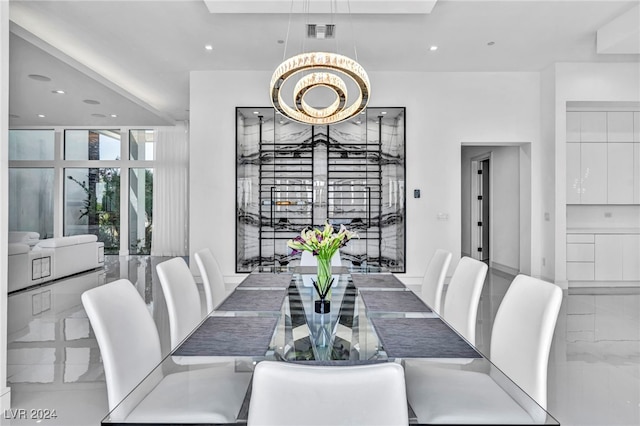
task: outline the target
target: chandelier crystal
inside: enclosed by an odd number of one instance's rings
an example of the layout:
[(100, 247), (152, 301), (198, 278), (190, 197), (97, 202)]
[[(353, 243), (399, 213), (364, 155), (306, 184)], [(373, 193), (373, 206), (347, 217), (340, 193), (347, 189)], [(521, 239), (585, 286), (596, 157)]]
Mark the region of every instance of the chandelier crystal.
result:
[[(295, 121), (307, 124), (322, 125), (337, 123), (348, 119), (360, 113), (367, 106), (370, 95), (370, 85), (367, 73), (359, 63), (348, 57), (338, 54), (323, 52), (311, 52), (300, 54), (287, 59), (278, 66), (273, 74), (270, 85), (270, 94), (273, 105), (279, 112)], [(314, 108), (305, 101), (305, 94), (316, 87), (323, 87), (328, 89), (335, 95), (335, 100), (329, 105), (323, 108)], [(288, 104), (282, 97), (281, 89), (288, 80), (293, 78), (298, 78), (293, 91), (292, 105)], [(346, 84), (343, 77), (351, 79), (355, 84), (358, 91), (354, 101), (349, 104)]]

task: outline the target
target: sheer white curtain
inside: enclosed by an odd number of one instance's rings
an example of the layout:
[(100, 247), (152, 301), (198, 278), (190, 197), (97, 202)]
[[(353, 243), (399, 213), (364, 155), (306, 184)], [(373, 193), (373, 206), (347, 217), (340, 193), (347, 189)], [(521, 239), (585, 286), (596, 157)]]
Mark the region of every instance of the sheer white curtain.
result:
[(155, 256), (183, 256), (188, 255), (188, 132), (187, 126), (178, 126), (159, 129), (156, 137), (153, 201), (153, 226), (151, 254)]

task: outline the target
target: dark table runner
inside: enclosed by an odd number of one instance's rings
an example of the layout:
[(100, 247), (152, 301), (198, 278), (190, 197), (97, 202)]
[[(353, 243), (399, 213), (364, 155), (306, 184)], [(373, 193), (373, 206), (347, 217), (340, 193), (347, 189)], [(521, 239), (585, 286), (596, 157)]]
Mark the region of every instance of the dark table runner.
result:
[(379, 337), (386, 352), (389, 357), (412, 358), (482, 358), (479, 353), (439, 318), (372, 318), (371, 321)]
[(206, 319), (201, 325), (173, 354), (177, 356), (264, 356), (268, 348), (278, 319), (274, 317), (220, 317), (214, 316)]
[(353, 283), (356, 288), (405, 288), (405, 286), (394, 274), (351, 274), (351, 276)]
[(240, 283), (238, 287), (243, 288), (248, 288), (246, 287), (254, 288), (277, 287), (288, 288), (292, 278), (292, 274), (288, 273), (279, 274), (259, 273), (255, 273), (248, 276)]
[(387, 291), (361, 290), (360, 294), (366, 306), (368, 312), (419, 312), (431, 312), (431, 309), (417, 296), (411, 291)]
[(218, 311), (259, 311), (263, 312), (280, 311), (284, 299), (287, 293), (286, 289), (280, 290), (235, 290), (220, 306), (215, 309)]

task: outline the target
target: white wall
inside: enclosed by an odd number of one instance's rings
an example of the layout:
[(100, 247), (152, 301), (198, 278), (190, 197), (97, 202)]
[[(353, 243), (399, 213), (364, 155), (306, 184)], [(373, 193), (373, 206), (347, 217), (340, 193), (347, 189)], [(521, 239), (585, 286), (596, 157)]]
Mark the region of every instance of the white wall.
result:
[[(532, 142), (532, 153), (538, 149), (540, 122), (540, 94), (539, 73), (386, 73), (370, 73), (372, 88), (371, 106), (406, 106), (407, 179), (407, 272), (404, 278), (407, 283), (418, 282), (424, 273), (428, 261), (436, 248), (442, 247), (454, 253), (451, 271), (457, 263), (461, 249), (461, 179), (460, 160), (462, 143), (485, 143), (494, 145)], [(193, 71), (191, 75), (190, 111), (191, 117), (190, 188), (190, 252), (209, 245), (218, 259), (228, 282), (234, 279), (235, 206), (235, 106), (269, 106), (268, 83), (272, 72), (230, 71)], [(438, 212), (449, 214), (449, 221), (437, 221)], [(413, 189), (422, 189), (422, 196), (419, 200), (412, 197)], [(532, 245), (540, 244), (538, 236), (533, 235)], [(532, 168), (541, 167), (534, 162)]]
[(9, 12), (8, 2), (0, 0), (0, 412), (4, 413), (4, 410), (10, 408), (10, 390), (6, 387), (7, 343), (7, 265), (8, 257), (7, 246), (8, 224), (8, 107), (9, 85)]
[[(470, 188), (472, 180), (471, 171), (471, 158), (491, 152), (490, 174), (492, 187), (489, 196), (491, 208), (490, 215), (490, 260), (492, 265), (507, 272), (517, 272), (521, 271), (520, 258), (521, 232), (520, 225), (520, 202), (521, 194), (520, 147), (516, 146), (492, 147), (473, 147), (465, 146), (462, 150), (462, 216), (461, 225), (462, 233), (461, 238), (462, 244), (461, 249), (462, 253), (471, 253), (471, 234), (472, 230), (471, 223), (471, 193)], [(523, 242), (529, 243), (530, 239), (523, 234)], [(521, 195), (528, 198), (528, 192)]]
[[(555, 167), (555, 178), (553, 190), (555, 209), (555, 222), (554, 226), (555, 240), (555, 281), (566, 287), (566, 153), (566, 103), (572, 101), (617, 102), (640, 102), (640, 62), (633, 63), (560, 63), (545, 71), (549, 76), (544, 84), (553, 84), (553, 89), (546, 89), (553, 93), (553, 121), (549, 120), (543, 123), (543, 131), (547, 134), (553, 134), (553, 163)], [(545, 105), (551, 105), (550, 99), (545, 99)]]

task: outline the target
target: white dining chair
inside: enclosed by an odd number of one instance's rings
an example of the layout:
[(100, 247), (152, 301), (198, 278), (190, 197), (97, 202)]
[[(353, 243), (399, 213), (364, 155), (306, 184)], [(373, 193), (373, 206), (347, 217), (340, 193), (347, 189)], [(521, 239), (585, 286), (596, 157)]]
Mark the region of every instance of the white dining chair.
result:
[(479, 261), (468, 257), (462, 257), (455, 269), (447, 289), (445, 297), (442, 315), (445, 321), (457, 331), (471, 344), (475, 346), (475, 337), (477, 314), (478, 306), (488, 267), (485, 263)]
[[(317, 259), (312, 252), (306, 251), (302, 251), (301, 255), (300, 266), (317, 266)], [(334, 254), (331, 259), (331, 266), (342, 266), (340, 255), (340, 250), (338, 249)]]
[(431, 307), (434, 312), (439, 314), (441, 310), (441, 305), (444, 282), (452, 257), (452, 253), (442, 249), (437, 249), (430, 261), (427, 267), (423, 280), (421, 290), (421, 297), (427, 305)]
[(507, 390), (513, 386), (496, 368), (501, 371), (545, 409), (547, 401), (547, 371), (549, 352), (562, 299), (562, 291), (558, 286), (529, 276), (519, 275), (513, 280), (500, 305), (494, 323), (490, 348), (490, 359), (495, 366), (486, 374), (469, 370), (461, 365), (443, 364), (421, 360), (406, 360), (405, 367), (408, 399), (420, 423), (451, 423), (522, 424), (543, 422), (539, 408), (526, 399), (517, 398), (518, 390)]
[(206, 305), (207, 313), (211, 312), (225, 299), (226, 293), (223, 275), (217, 261), (209, 249), (206, 248), (195, 252), (194, 256), (203, 281), (204, 292), (206, 299)]
[(169, 318), (170, 340), (172, 349), (176, 348), (184, 339), (202, 321), (203, 317), (201, 310), (200, 297), (193, 275), (183, 258), (176, 257), (158, 264), (156, 268), (158, 276), (166, 302)]
[(403, 368), (397, 363), (385, 363), (351, 366), (329, 366), (307, 365), (270, 361), (264, 361), (257, 364), (254, 372), (247, 425), (252, 426), (281, 426), (294, 425), (298, 426), (325, 425), (408, 425), (408, 413)]
[[(200, 368), (164, 375), (161, 368), (154, 368), (162, 361), (160, 341), (156, 326), (145, 303), (131, 282), (124, 278), (86, 291), (82, 294), (81, 299), (99, 346), (104, 368), (109, 410), (114, 410), (118, 405), (118, 412), (113, 414), (130, 422), (149, 423), (202, 423), (235, 422), (250, 381), (250, 375), (235, 373), (233, 363), (219, 364), (212, 368)], [(119, 403), (150, 373), (145, 381), (148, 391), (137, 404)]]

